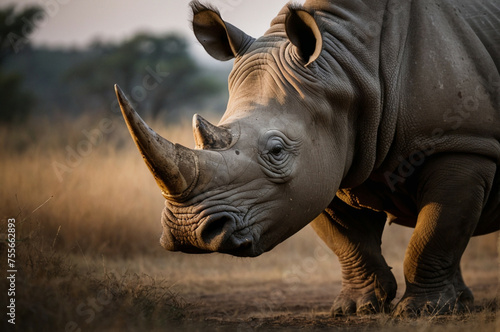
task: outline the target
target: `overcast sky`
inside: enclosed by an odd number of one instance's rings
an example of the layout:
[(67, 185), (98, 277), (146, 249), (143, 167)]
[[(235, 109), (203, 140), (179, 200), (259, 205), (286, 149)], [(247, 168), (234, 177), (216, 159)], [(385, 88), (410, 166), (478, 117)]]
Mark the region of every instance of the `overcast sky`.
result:
[[(195, 42), (189, 23), (190, 13), (187, 0), (38, 0), (0, 0), (2, 6), (9, 3), (15, 3), (20, 7), (30, 4), (38, 4), (45, 8), (47, 14), (45, 19), (39, 22), (34, 22), (37, 27), (36, 32), (29, 37), (35, 45), (66, 46), (84, 46), (94, 39), (99, 38), (103, 40), (120, 40), (132, 35), (138, 31), (148, 31), (162, 33), (169, 31), (177, 31), (185, 35), (193, 45), (192, 49), (198, 56), (204, 53), (200, 45)], [(267, 29), (271, 20), (289, 0), (206, 0), (202, 2), (217, 6), (225, 19), (255, 37), (262, 35)]]

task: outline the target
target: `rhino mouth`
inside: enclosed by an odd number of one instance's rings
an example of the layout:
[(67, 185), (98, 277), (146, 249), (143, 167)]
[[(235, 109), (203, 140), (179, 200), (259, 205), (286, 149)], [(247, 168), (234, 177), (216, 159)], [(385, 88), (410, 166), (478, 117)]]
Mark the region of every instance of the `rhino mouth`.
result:
[[(263, 251), (256, 246), (259, 236), (253, 231), (253, 227), (243, 222), (246, 219), (238, 213), (225, 211), (212, 213), (199, 218), (199, 214), (188, 220), (181, 220), (166, 206), (162, 215), (162, 220), (163, 232), (159, 243), (166, 249), (170, 251), (179, 251), (187, 253), (208, 253), (217, 252), (229, 254), (236, 256), (252, 257), (260, 255)], [(246, 226), (240, 226), (246, 224)]]

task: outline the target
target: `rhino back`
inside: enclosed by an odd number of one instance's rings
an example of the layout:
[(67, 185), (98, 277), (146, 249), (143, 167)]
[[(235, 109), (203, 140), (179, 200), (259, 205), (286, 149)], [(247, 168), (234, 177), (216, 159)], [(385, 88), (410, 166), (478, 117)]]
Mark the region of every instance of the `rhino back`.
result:
[(500, 68), (500, 35), (499, 31), (500, 23), (500, 3), (493, 1), (476, 0), (478, 1), (461, 1), (459, 7), (465, 19), (487, 50), (495, 63), (497, 68)]
[[(497, 0), (424, 0), (416, 1), (384, 0), (363, 1), (337, 0), (333, 1), (317, 0), (307, 0), (304, 7), (317, 12), (325, 36), (324, 55), (329, 63), (319, 63), (319, 67), (328, 67), (332, 62), (339, 63), (359, 91), (358, 144), (354, 165), (361, 170), (355, 172), (355, 179), (349, 185), (362, 183), (372, 171), (393, 171), (405, 159), (415, 153), (426, 152), (425, 158), (432, 153), (451, 152), (476, 153), (500, 161), (500, 78), (498, 69), (500, 55), (500, 11)], [(335, 75), (330, 73), (330, 80), (336, 80)]]
[[(500, 26), (496, 23), (500, 15), (492, 1), (482, 1), (472, 4), (460, 1), (443, 1), (414, 1), (411, 6), (401, 62), (397, 66), (397, 78), (388, 84), (394, 94), (386, 99), (384, 110), (386, 119), (391, 116), (397, 117), (390, 147), (381, 164), (382, 171), (394, 171), (402, 161), (416, 155), (426, 157), (435, 153), (457, 152), (479, 154), (500, 162), (500, 78), (498, 71), (500, 29), (495, 30), (491, 25)], [(394, 123), (394, 119), (390, 119), (388, 123)]]

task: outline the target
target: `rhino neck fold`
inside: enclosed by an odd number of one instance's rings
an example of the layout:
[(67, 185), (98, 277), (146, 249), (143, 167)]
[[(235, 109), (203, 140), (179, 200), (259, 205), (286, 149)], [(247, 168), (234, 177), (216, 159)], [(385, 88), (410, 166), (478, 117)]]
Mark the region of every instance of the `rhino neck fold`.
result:
[(353, 126), (350, 130), (354, 133), (350, 145), (352, 161), (342, 183), (342, 187), (352, 187), (363, 183), (384, 161), (394, 140), (396, 120), (398, 116), (400, 96), (396, 94), (401, 62), (401, 58), (404, 54), (404, 47), (408, 29), (409, 16), (411, 3), (392, 0), (374, 1), (355, 1), (347, 0), (331, 1), (309, 0), (303, 5), (306, 9), (317, 12), (314, 16), (324, 21), (322, 25), (324, 38), (328, 40), (324, 45), (322, 56), (318, 61), (317, 65), (329, 81), (345, 80), (344, 84), (349, 85), (355, 93), (349, 121)]

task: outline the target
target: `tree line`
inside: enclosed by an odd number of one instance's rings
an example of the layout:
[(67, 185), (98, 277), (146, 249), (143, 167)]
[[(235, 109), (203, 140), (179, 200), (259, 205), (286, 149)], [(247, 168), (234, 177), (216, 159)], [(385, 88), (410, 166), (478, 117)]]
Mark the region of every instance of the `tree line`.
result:
[[(74, 117), (84, 112), (106, 110), (116, 103), (113, 86), (117, 82), (129, 95), (129, 99), (147, 116), (156, 118), (166, 113), (173, 120), (185, 109), (211, 108), (222, 110), (227, 99), (227, 75), (229, 69), (216, 72), (200, 65), (192, 56), (185, 38), (175, 33), (169, 33), (158, 35), (147, 33), (139, 33), (123, 41), (114, 43), (110, 42), (95, 41), (83, 49), (59, 49), (31, 46), (25, 36), (33, 31), (27, 31), (25, 22), (42, 13), (39, 7), (28, 7), (17, 12), (13, 5), (0, 10), (0, 122), (23, 122), (30, 114), (51, 116), (63, 113)], [(23, 36), (23, 49), (16, 49), (16, 43), (20, 42), (19, 36)]]

